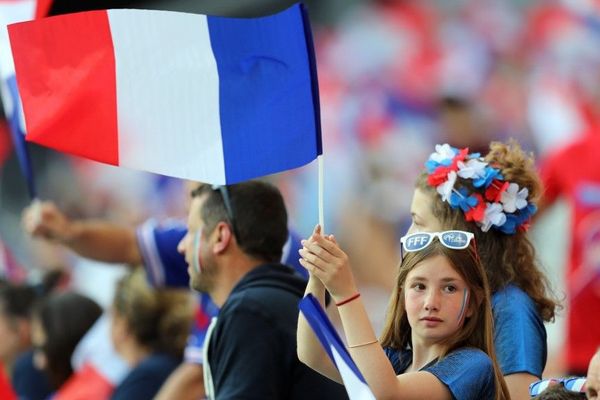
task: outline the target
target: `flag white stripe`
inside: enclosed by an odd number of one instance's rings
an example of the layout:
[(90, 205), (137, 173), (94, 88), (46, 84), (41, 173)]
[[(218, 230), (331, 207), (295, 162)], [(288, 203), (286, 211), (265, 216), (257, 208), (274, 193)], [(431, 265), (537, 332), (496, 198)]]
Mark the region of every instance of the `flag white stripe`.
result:
[(369, 387), (363, 382), (358, 377), (347, 364), (337, 350), (335, 346), (330, 346), (336, 365), (343, 381), (350, 400), (375, 400), (375, 397)]
[(36, 4), (36, 0), (0, 1), (0, 75), (3, 80), (15, 74), (14, 65), (7, 29), (7, 25), (12, 23), (30, 20), (34, 18)]
[(225, 182), (225, 174), (219, 107), (219, 81), (217, 63), (212, 52), (206, 16), (202, 15), (133, 10), (109, 10), (108, 15), (115, 53), (118, 128), (119, 134), (119, 164), (123, 166), (192, 179), (216, 183)]

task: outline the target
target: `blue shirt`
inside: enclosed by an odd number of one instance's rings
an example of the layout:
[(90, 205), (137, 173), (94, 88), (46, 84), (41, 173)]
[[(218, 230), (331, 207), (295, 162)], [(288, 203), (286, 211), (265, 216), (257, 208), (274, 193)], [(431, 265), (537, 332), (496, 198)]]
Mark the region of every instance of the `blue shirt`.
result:
[(498, 363), (503, 375), (518, 373), (528, 373), (541, 378), (547, 357), (547, 340), (546, 331), (542, 320), (532, 299), (521, 289), (513, 285), (508, 286), (492, 295), (492, 305), (494, 321), (494, 342)]
[[(495, 386), (493, 366), (491, 359), (481, 349), (471, 348), (460, 348), (446, 355), (442, 360), (428, 364), (420, 371), (426, 371), (432, 374), (448, 388), (452, 395), (453, 399), (468, 400), (495, 399)], [(394, 369), (395, 373), (399, 375), (405, 372), (412, 362), (412, 351), (408, 349), (400, 351), (388, 347), (384, 350)]]
[(142, 361), (135, 367), (131, 371), (125, 378), (122, 383), (117, 386), (111, 397), (111, 400), (130, 400), (134, 399), (139, 400), (152, 399), (158, 392), (162, 385), (171, 373), (179, 365), (179, 360), (172, 356), (164, 354), (156, 353), (149, 356)]

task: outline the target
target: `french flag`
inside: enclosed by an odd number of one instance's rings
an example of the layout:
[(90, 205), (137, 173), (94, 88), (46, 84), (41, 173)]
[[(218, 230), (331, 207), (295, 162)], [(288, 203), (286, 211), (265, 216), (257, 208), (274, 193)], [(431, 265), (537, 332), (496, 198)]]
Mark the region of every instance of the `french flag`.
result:
[(322, 307), (316, 298), (312, 294), (308, 294), (299, 302), (299, 308), (309, 324), (326, 352), (338, 370), (342, 379), (350, 400), (375, 400), (375, 397), (358, 368)]
[[(9, 130), (22, 172), (25, 178), (29, 194), (32, 199), (36, 197), (36, 191), (33, 171), (25, 140), (25, 129), (22, 114), (21, 103), (16, 83), (15, 72), (7, 29), (7, 25), (12, 23), (30, 20), (34, 18), (45, 16), (51, 5), (51, 0), (0, 0), (0, 87), (4, 112), (9, 124)], [(0, 165), (2, 165), (2, 158), (0, 153)]]
[(303, 5), (298, 4), (273, 16), (249, 19), (225, 18), (175, 12), (125, 9), (95, 11), (64, 15), (12, 25), (8, 28), (23, 107), (28, 140), (64, 152), (106, 163), (181, 178), (217, 184), (234, 183), (304, 165), (321, 154), (320, 122), (317, 83), (311, 32)]

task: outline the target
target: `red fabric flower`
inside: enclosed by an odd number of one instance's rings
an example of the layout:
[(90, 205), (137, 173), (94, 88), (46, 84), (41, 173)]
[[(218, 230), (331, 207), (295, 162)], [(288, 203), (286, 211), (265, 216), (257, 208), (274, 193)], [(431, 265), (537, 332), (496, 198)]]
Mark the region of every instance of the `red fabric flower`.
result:
[(488, 201), (495, 202), (499, 202), (501, 198), (502, 193), (508, 188), (509, 182), (498, 180), (493, 180), (489, 187), (485, 190), (485, 197)]
[(447, 180), (448, 173), (452, 171), (452, 170), (451, 166), (440, 166), (435, 169), (433, 173), (428, 176), (428, 181), (429, 185), (436, 187), (443, 183)]
[(481, 195), (476, 193), (471, 196), (477, 198), (478, 202), (476, 206), (468, 210), (470, 211), (465, 212), (465, 221), (474, 221), (479, 222), (483, 221), (485, 214), (486, 204)]
[(527, 232), (529, 229), (531, 225), (531, 221), (530, 219), (524, 222), (519, 226), (518, 225), (518, 230), (523, 232)]

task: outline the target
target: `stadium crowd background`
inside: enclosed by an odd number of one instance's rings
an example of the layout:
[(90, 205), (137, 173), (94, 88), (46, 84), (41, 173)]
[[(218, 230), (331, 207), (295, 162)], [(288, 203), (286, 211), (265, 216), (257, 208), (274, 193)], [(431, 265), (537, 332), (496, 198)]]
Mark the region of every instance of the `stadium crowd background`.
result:
[[(307, 1), (313, 25), (318, 66), (325, 161), (325, 227), (347, 248), (375, 326), (380, 327), (392, 286), (395, 263), (399, 258), (399, 239), (410, 223), (409, 213), (413, 182), (435, 143), (448, 142), (457, 147), (469, 146), (472, 151), (483, 149), (490, 140), (515, 138), (540, 161), (597, 124), (595, 110), (600, 104), (600, 2), (591, 0), (568, 1), (484, 0), (392, 1), (329, 0), (328, 2)], [(71, 217), (98, 217), (133, 226), (152, 216), (156, 218), (185, 217), (185, 201), (181, 181), (103, 165), (66, 156), (32, 145), (31, 150), (40, 198), (52, 200)], [(116, 279), (122, 275), (126, 268), (109, 268), (78, 257), (63, 248), (28, 239), (20, 227), (21, 210), (30, 203), (4, 124), (0, 137), (0, 274), (10, 281), (38, 281), (49, 270), (64, 271), (70, 285), (106, 307), (111, 303)], [(532, 232), (539, 256), (560, 298), (565, 299), (565, 268), (570, 240), (570, 206), (562, 201), (534, 222)], [(293, 225), (302, 236), (308, 236), (317, 219), (317, 170), (314, 164), (270, 177), (284, 192)], [(144, 2), (113, 2), (117, 6), (168, 9), (226, 15), (254, 16), (286, 8), (283, 1), (228, 2), (190, 1)], [(562, 360), (565, 309), (554, 324), (547, 325), (549, 336), (549, 359), (545, 375), (560, 375), (565, 372)], [(74, 11), (72, 3), (56, 1), (52, 13)], [(96, 1), (101, 8), (110, 8), (109, 2)], [(594, 265), (600, 268), (600, 254), (596, 252)]]

